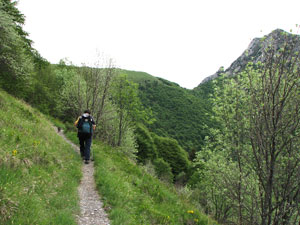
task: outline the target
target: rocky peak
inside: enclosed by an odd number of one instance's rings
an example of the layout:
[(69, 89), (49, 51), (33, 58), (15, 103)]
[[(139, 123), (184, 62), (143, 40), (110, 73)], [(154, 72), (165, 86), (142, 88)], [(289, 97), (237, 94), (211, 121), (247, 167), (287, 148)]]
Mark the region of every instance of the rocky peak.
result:
[[(281, 29), (277, 29), (262, 38), (256, 38), (252, 40), (248, 47), (242, 54), (242, 55), (235, 60), (225, 71), (220, 71), (220, 69), (214, 74), (210, 76), (209, 76), (202, 81), (200, 85), (210, 80), (217, 78), (220, 74), (225, 72), (228, 76), (230, 76), (239, 72), (243, 70), (250, 61), (254, 62), (255, 63), (260, 61), (263, 62), (264, 60), (264, 54), (265, 50), (269, 45), (271, 43), (278, 49), (281, 47), (286, 39), (283, 37), (287, 36), (289, 41), (293, 35), (293, 34), (288, 33)], [(299, 51), (300, 49), (300, 45), (299, 45), (296, 50)]]

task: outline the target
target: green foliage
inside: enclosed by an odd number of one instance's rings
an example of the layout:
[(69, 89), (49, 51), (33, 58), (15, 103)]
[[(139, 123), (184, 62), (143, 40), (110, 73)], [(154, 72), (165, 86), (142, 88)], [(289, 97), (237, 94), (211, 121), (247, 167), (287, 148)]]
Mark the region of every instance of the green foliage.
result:
[(129, 79), (139, 84), (139, 94), (141, 101), (146, 108), (151, 108), (155, 121), (151, 124), (147, 126), (150, 130), (160, 136), (175, 138), (181, 146), (186, 150), (190, 152), (200, 150), (203, 143), (204, 138), (208, 133), (207, 127), (214, 126), (214, 124), (208, 115), (211, 111), (211, 107), (197, 90), (195, 91), (189, 90), (179, 87), (179, 85), (160, 78), (156, 78), (148, 74), (142, 73), (140, 72), (126, 71)]
[(119, 115), (126, 113), (132, 122), (140, 122), (146, 119), (147, 114), (146, 113), (143, 109), (140, 100), (138, 96), (138, 85), (128, 80), (126, 74), (122, 74), (118, 76), (114, 79), (113, 86), (112, 98), (114, 103), (117, 107), (117, 111)]
[[(205, 210), (205, 212), (211, 215), (221, 223), (227, 223), (227, 221), (235, 221), (234, 224), (238, 224), (239, 206), (238, 196), (242, 194), (243, 214), (251, 214), (252, 218), (244, 216), (244, 223), (249, 224), (254, 224), (259, 222), (254, 219), (258, 216), (257, 208), (253, 208), (254, 201), (249, 197), (258, 192), (257, 185), (257, 176), (248, 169), (239, 170), (239, 162), (236, 160), (231, 160), (237, 156), (232, 154), (232, 146), (224, 141), (224, 137), (222, 132), (216, 130), (212, 132), (211, 138), (207, 138), (205, 147), (202, 151), (197, 153), (197, 160), (196, 162), (197, 172), (192, 175), (199, 179), (196, 185), (194, 182), (194, 188), (199, 192), (194, 195)], [(247, 189), (243, 186), (242, 191), (238, 188), (240, 184), (247, 185)], [(252, 222), (247, 221), (248, 219)]]
[(299, 180), (300, 159), (298, 150), (300, 145), (299, 132), (300, 128), (299, 61), (297, 50), (300, 41), (299, 37), (282, 34), (283, 38), (281, 46), (275, 45), (271, 41), (267, 43), (269, 47), (264, 50), (264, 62), (249, 63), (245, 70), (231, 77), (223, 77), (216, 80), (215, 97), (213, 101), (214, 119), (220, 124), (219, 129), (211, 129), (211, 136), (207, 138), (205, 146), (197, 155), (196, 165), (199, 169), (200, 180), (198, 189), (205, 198), (198, 198), (208, 213), (213, 213), (218, 220), (225, 223), (242, 224), (294, 224), (299, 221), (299, 194), (298, 190)]
[(207, 109), (211, 108), (212, 104), (211, 98), (212, 99), (214, 95), (214, 82), (215, 81), (211, 80), (206, 82), (202, 84), (201, 84), (194, 89), (194, 94), (200, 98), (202, 98), (202, 100), (206, 103), (204, 104), (207, 108)]
[(111, 103), (107, 103), (106, 106), (107, 113), (103, 114), (100, 121), (97, 121), (96, 136), (100, 140), (112, 146), (117, 146), (118, 138), (118, 121), (117, 119), (118, 117), (115, 106)]
[(158, 158), (153, 161), (153, 165), (155, 166), (155, 173), (159, 179), (165, 181), (169, 183), (171, 183), (173, 180), (174, 175), (172, 173), (172, 169), (168, 163), (166, 162), (161, 158)]
[(31, 41), (27, 38), (28, 34), (22, 30), (22, 26), (24, 23), (24, 15), (22, 15), (16, 7), (16, 1), (1, 0), (0, 3), (0, 80), (0, 86), (7, 91), (12, 94), (23, 99), (44, 113), (54, 115), (58, 113), (57, 107), (60, 95), (61, 84), (61, 79), (54, 74), (52, 67), (47, 61), (40, 56), (38, 52), (31, 48)]
[(56, 73), (54, 66), (53, 66), (39, 55), (38, 53), (35, 53), (35, 71), (32, 76), (31, 85), (27, 96), (25, 100), (34, 107), (38, 109), (45, 114), (50, 115), (56, 116), (58, 117), (61, 111), (60, 105), (60, 101), (62, 92), (63, 82), (63, 77)]
[(0, 3), (0, 86), (11, 93), (19, 97), (23, 97), (26, 96), (26, 92), (29, 84), (30, 84), (30, 74), (33, 70), (33, 66), (30, 42), (26, 37), (26, 33), (22, 29), (20, 26), (24, 21), (23, 15), (19, 12), (15, 6), (15, 2), (5, 0), (1, 0)]
[(137, 89), (137, 84), (127, 80), (127, 75), (123, 74), (125, 75), (120, 75), (116, 77), (112, 84), (112, 92), (111, 94), (113, 103), (116, 107), (116, 111), (118, 115), (118, 146), (122, 145), (122, 139), (124, 134), (129, 127), (133, 127), (136, 123), (142, 121), (147, 120), (148, 113), (144, 110), (139, 99)]
[(189, 160), (188, 159), (187, 153), (181, 148), (176, 140), (170, 138), (160, 137), (156, 135), (154, 137), (154, 142), (157, 149), (159, 158), (161, 158), (165, 161), (170, 165), (172, 169), (172, 173), (176, 176), (177, 175), (181, 172), (187, 172), (189, 168), (190, 164)]
[[(140, 163), (145, 164), (150, 163), (154, 165), (155, 169), (156, 175), (163, 180), (169, 181), (175, 176), (181, 173), (186, 175), (190, 168), (190, 163), (188, 159), (187, 153), (180, 147), (175, 139), (167, 138), (159, 136), (151, 132), (142, 124), (138, 124), (135, 130), (135, 134), (138, 146), (137, 158)], [(186, 179), (183, 183), (186, 183)], [(187, 178), (187, 176), (184, 177)]]
[(0, 159), (0, 224), (50, 224), (54, 223), (65, 224), (77, 224), (74, 215), (79, 213), (77, 188), (80, 178), (80, 161), (78, 156), (70, 146), (62, 138), (58, 136), (50, 123), (45, 119), (43, 115), (36, 110), (21, 102), (16, 100), (1, 90), (0, 93)]
[[(77, 72), (75, 67), (71, 66), (67, 66), (62, 63), (55, 66), (54, 70), (57, 77), (62, 80), (62, 86), (59, 92), (61, 96), (59, 100), (58, 105), (61, 116), (65, 117), (66, 114), (71, 119), (77, 118), (82, 112), (81, 110), (86, 107), (86, 100), (85, 102), (87, 91), (87, 85), (83, 77)], [(64, 118), (63, 117), (64, 121), (68, 118)]]
[(133, 129), (129, 127), (125, 134), (123, 138), (123, 141), (121, 147), (118, 148), (124, 153), (122, 154), (124, 154), (129, 158), (135, 161), (136, 161), (138, 149), (136, 148), (138, 148), (135, 135)]
[(137, 142), (138, 148), (137, 157), (138, 161), (144, 164), (147, 160), (151, 160), (152, 161), (158, 157), (158, 155), (157, 150), (152, 137), (150, 133), (147, 128), (142, 125), (143, 124), (138, 124), (135, 130), (135, 134)]

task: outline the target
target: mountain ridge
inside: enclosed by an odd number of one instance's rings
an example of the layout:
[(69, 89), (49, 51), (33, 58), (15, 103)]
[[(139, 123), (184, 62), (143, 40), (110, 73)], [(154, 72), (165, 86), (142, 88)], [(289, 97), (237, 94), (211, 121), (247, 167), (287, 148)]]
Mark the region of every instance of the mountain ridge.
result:
[(215, 73), (205, 78), (195, 89), (201, 85), (220, 76), (220, 74), (224, 73), (230, 76), (236, 73), (240, 72), (244, 69), (248, 62), (252, 61), (252, 62), (256, 63), (259, 61), (264, 61), (264, 57), (263, 53), (270, 43), (272, 40), (278, 47), (282, 46), (283, 42), (282, 38), (282, 34), (284, 34), (288, 35), (289, 40), (294, 34), (289, 33), (281, 29), (275, 29), (270, 33), (260, 38), (255, 38), (251, 41), (246, 50), (244, 50), (242, 54), (233, 62), (231, 64), (225, 71), (223, 67), (222, 67)]

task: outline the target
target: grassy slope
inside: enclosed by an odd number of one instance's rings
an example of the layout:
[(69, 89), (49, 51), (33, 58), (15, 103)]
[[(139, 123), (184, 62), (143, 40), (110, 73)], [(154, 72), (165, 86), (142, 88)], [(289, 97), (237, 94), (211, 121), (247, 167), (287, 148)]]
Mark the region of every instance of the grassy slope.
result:
[[(191, 202), (185, 194), (178, 194), (172, 184), (163, 183), (153, 176), (146, 172), (145, 168), (139, 166), (130, 160), (118, 149), (107, 146), (94, 140), (93, 143), (93, 149), (95, 157), (95, 176), (97, 188), (102, 196), (103, 201), (108, 212), (112, 225), (140, 225), (157, 224), (162, 225), (166, 224), (175, 225), (179, 225), (190, 224), (213, 225), (217, 223), (199, 211)], [(67, 135), (73, 142), (77, 142), (76, 133), (68, 133)]]
[(122, 70), (121, 69), (121, 73), (122, 73), (126, 74), (131, 81), (138, 83), (144, 83), (145, 81), (149, 81), (153, 82), (155, 81), (160, 82), (159, 78), (153, 76), (145, 72), (136, 71)]
[[(129, 160), (120, 152), (110, 147), (102, 145), (98, 145), (94, 147), (95, 152), (96, 168), (96, 174), (95, 172), (97, 186), (99, 190), (105, 198), (105, 203), (111, 207), (109, 214), (113, 225), (124, 224), (170, 224), (174, 225), (191, 224), (217, 224), (201, 213), (183, 196), (178, 195), (172, 185), (167, 185), (161, 182), (156, 178), (147, 173), (145, 170)], [(193, 211), (193, 214), (187, 211)]]
[(79, 157), (69, 145), (64, 142), (62, 138), (58, 136), (48, 120), (38, 112), (22, 102), (15, 99), (1, 90), (0, 91), (0, 224), (76, 224), (75, 218), (74, 214), (79, 212), (77, 189), (81, 174), (80, 167), (81, 165)]

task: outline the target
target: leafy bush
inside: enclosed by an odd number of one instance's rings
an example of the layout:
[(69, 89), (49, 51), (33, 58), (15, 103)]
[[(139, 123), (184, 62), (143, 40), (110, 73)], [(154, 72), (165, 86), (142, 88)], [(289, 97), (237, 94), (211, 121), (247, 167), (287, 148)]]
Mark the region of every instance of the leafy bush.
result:
[(147, 128), (142, 125), (143, 124), (138, 124), (135, 131), (138, 148), (137, 157), (138, 161), (144, 164), (147, 160), (151, 160), (152, 161), (157, 158), (158, 155), (157, 150), (152, 137), (150, 133)]
[(187, 153), (181, 148), (176, 140), (170, 138), (160, 137), (156, 135), (154, 137), (154, 142), (158, 151), (158, 156), (168, 163), (171, 167), (172, 169), (172, 173), (176, 176), (181, 172), (187, 172), (190, 165), (190, 163), (188, 159)]
[(171, 183), (173, 180), (172, 167), (171, 169), (170, 165), (161, 158), (158, 158), (154, 160), (153, 163), (155, 167), (155, 171), (158, 178), (169, 183)]

